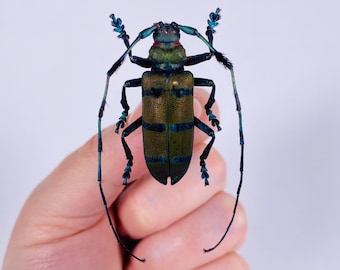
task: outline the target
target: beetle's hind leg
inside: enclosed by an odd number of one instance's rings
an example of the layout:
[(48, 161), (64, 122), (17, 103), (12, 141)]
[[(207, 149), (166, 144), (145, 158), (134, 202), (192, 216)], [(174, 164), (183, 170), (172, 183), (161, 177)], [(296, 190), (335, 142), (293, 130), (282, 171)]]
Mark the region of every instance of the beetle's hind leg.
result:
[(215, 134), (213, 130), (208, 126), (201, 121), (196, 117), (194, 117), (194, 122), (195, 126), (205, 133), (212, 138), (211, 139), (210, 141), (203, 151), (203, 152), (200, 157), (201, 174), (201, 178), (204, 179), (205, 183), (205, 185), (209, 185), (209, 180), (208, 182), (209, 175), (207, 171), (205, 160), (208, 156), (209, 154), (215, 139)]
[(209, 117), (209, 121), (211, 121), (212, 126), (216, 126), (219, 132), (221, 130), (220, 123), (220, 122), (213, 113), (213, 112), (211, 109), (211, 108), (215, 102), (215, 84), (213, 81), (213, 80), (202, 78), (194, 78), (194, 85), (197, 86), (212, 87), (212, 89), (208, 100), (204, 107), (206, 111), (207, 116)]
[(122, 176), (123, 178), (123, 185), (127, 185), (127, 181), (130, 177), (131, 168), (133, 165), (133, 156), (129, 147), (125, 140), (125, 138), (142, 125), (142, 117), (140, 117), (132, 123), (126, 128), (123, 131), (121, 136), (121, 140), (123, 145), (127, 160), (128, 160), (126, 167)]

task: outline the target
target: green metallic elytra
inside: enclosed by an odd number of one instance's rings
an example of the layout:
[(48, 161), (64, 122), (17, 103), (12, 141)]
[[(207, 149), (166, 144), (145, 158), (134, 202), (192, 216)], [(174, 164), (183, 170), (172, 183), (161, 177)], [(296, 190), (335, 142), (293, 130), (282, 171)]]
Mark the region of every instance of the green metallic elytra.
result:
[[(154, 123), (164, 124), (165, 128), (164, 132), (149, 130), (143, 127), (143, 135), (144, 151), (147, 166), (153, 177), (163, 184), (167, 184), (167, 179), (170, 175), (171, 180), (171, 184), (175, 184), (181, 179), (188, 169), (192, 153), (193, 142), (193, 123), (194, 119), (193, 108), (193, 98), (192, 94), (194, 83), (193, 74), (186, 70), (185, 72), (164, 74), (149, 72), (145, 72), (142, 77), (142, 84), (143, 94), (142, 107), (143, 123), (149, 124)], [(183, 124), (188, 126), (192, 126), (190, 129), (174, 130), (173, 126)]]

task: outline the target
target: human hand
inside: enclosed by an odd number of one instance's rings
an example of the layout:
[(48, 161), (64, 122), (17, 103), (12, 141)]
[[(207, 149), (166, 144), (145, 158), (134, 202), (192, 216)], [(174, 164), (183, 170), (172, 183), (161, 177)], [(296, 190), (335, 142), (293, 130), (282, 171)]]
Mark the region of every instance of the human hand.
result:
[[(108, 204), (113, 205), (111, 214), (117, 228), (125, 243), (132, 239), (139, 239), (132, 252), (139, 257), (146, 258), (146, 262), (142, 263), (132, 258), (126, 259), (126, 255), (117, 242), (108, 224), (96, 179), (97, 175), (97, 136), (93, 137), (86, 144), (66, 158), (32, 193), (25, 204), (14, 228), (8, 247), (4, 262), (4, 270), (55, 269), (190, 269), (202, 270), (219, 269), (245, 270), (249, 268), (243, 259), (235, 252), (243, 242), (246, 232), (246, 220), (244, 210), (240, 204), (233, 224), (223, 243), (212, 252), (203, 254), (203, 248), (209, 248), (217, 243), (224, 232), (230, 219), (235, 199), (224, 192), (226, 173), (225, 163), (220, 155), (213, 148), (207, 160), (207, 166), (210, 176), (210, 185), (205, 187), (204, 182), (200, 177), (199, 157), (204, 149), (204, 140), (208, 137), (200, 131), (195, 130), (195, 145), (189, 170), (180, 182), (173, 186), (160, 184), (149, 174), (144, 161), (141, 128), (128, 137), (127, 141), (134, 155), (134, 164), (132, 168), (131, 179), (136, 179), (124, 189), (121, 176), (126, 164), (125, 154), (119, 137), (113, 132), (114, 127), (103, 130), (102, 183)], [(204, 92), (195, 88), (195, 115), (203, 121), (207, 122), (207, 116), (202, 108), (209, 96)], [(139, 108), (131, 117), (130, 122), (137, 118), (141, 113)]]

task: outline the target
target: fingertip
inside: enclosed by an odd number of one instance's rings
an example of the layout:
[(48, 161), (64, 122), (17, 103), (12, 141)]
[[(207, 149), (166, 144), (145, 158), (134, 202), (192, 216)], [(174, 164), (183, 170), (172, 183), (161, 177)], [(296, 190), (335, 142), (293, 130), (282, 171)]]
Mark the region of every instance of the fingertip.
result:
[(197, 270), (213, 270), (217, 269), (232, 270), (249, 270), (249, 266), (245, 260), (240, 255), (235, 252), (231, 252), (209, 263), (197, 268), (194, 269)]
[[(147, 258), (148, 262), (147, 269), (159, 269), (159, 262), (165, 265), (170, 265), (175, 269), (196, 269), (197, 266), (206, 264), (233, 252), (239, 248), (244, 240), (246, 230), (245, 223), (238, 217), (244, 215), (243, 208), (238, 212), (232, 225), (225, 238), (217, 248), (210, 252), (203, 254), (202, 249), (216, 244), (225, 231), (228, 221), (230, 221), (235, 200), (232, 196), (221, 191), (216, 194), (205, 203), (180, 219), (161, 230), (149, 235), (141, 240), (135, 248), (136, 254), (142, 254)], [(229, 268), (232, 269), (248, 269), (240, 262), (228, 262), (232, 265), (242, 266), (244, 268)], [(182, 261), (178, 258), (186, 258)], [(139, 269), (144, 269), (142, 265)], [(211, 268), (214, 269), (223, 269), (221, 268)], [(157, 245), (157, 249), (153, 248)]]

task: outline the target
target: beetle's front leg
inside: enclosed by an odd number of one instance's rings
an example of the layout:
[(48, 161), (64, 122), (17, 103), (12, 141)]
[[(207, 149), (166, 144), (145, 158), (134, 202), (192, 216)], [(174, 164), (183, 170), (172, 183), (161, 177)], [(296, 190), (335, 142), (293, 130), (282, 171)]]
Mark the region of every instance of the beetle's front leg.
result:
[(130, 55), (130, 61), (133, 63), (145, 68), (150, 68), (152, 65), (152, 63), (148, 58), (144, 58), (136, 56)]
[(118, 133), (120, 128), (124, 128), (126, 120), (127, 120), (128, 112), (130, 108), (127, 101), (126, 94), (126, 87), (137, 87), (141, 86), (141, 78), (137, 78), (139, 79), (134, 79), (126, 81), (123, 86), (122, 91), (121, 104), (124, 110), (119, 118), (118, 122), (116, 123), (116, 127), (115, 132)]
[(195, 86), (199, 86), (212, 87), (212, 89), (208, 100), (204, 107), (205, 107), (206, 113), (208, 115), (209, 119), (210, 122), (211, 120), (212, 126), (216, 126), (219, 132), (221, 129), (221, 128), (219, 124), (220, 122), (213, 113), (211, 109), (212, 106), (215, 102), (215, 84), (212, 80), (208, 79), (200, 78), (194, 78), (194, 84)]
[(189, 66), (198, 64), (202, 62), (210, 60), (213, 55), (213, 53), (209, 52), (210, 53), (205, 53), (197, 55), (192, 56), (188, 56), (187, 59), (184, 64), (185, 66)]

